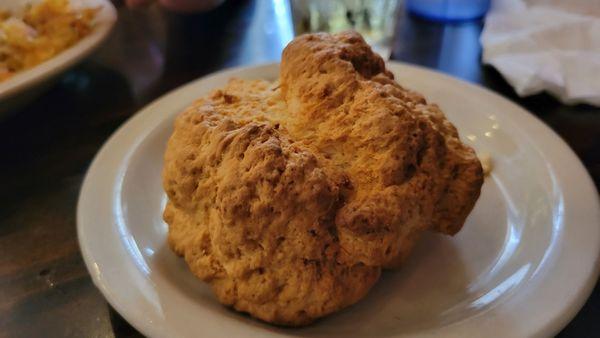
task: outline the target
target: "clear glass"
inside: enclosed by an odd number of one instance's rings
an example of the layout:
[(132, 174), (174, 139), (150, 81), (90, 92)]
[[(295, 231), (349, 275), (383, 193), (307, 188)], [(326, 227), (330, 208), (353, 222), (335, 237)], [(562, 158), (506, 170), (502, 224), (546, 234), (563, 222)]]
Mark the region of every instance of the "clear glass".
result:
[(334, 33), (346, 30), (354, 30), (362, 34), (365, 39), (372, 47), (378, 53), (385, 59), (389, 58), (391, 51), (391, 46), (395, 25), (398, 0), (291, 0), (295, 35), (314, 32), (327, 32)]

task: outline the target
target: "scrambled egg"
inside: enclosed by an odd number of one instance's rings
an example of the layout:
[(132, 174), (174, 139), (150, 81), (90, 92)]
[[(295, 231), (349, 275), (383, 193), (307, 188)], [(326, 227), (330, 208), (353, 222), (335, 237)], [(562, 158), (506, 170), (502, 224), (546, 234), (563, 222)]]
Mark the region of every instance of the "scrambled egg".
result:
[(30, 68), (53, 57), (76, 43), (91, 32), (94, 17), (98, 9), (85, 9), (76, 11), (70, 7), (69, 0), (43, 0), (36, 4), (27, 6), (22, 15), (16, 16), (10, 13), (0, 11), (0, 82), (9, 78), (17, 72)]

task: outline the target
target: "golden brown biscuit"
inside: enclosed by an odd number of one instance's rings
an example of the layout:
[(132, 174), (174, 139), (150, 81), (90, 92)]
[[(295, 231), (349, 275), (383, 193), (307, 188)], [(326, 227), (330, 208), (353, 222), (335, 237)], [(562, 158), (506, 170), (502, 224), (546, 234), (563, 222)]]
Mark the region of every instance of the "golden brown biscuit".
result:
[(164, 186), (169, 198), (163, 217), (169, 225), (169, 243), (175, 252), (183, 256), (194, 274), (211, 285), (220, 301), (268, 322), (286, 325), (302, 325), (354, 303), (364, 296), (379, 277), (381, 269), (398, 266), (407, 255), (422, 232), (430, 229), (452, 235), (459, 231), (478, 197), (483, 178), (481, 166), (473, 150), (460, 142), (456, 131), (436, 105), (428, 104), (422, 96), (398, 86), (382, 61), (357, 33), (315, 34), (298, 37), (284, 49), (279, 82), (232, 80), (227, 86), (199, 100), (178, 117), (165, 154)]

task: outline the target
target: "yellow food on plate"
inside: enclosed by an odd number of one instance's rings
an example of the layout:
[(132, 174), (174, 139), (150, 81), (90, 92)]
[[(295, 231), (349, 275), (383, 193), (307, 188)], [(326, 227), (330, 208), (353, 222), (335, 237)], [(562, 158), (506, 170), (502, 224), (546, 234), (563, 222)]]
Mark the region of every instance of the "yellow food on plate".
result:
[(5, 12), (0, 12), (0, 81), (6, 80), (16, 73), (30, 68), (53, 57), (76, 43), (91, 32), (93, 28), (93, 22), (97, 9), (91, 8), (79, 10), (72, 8), (68, 0), (44, 0), (26, 7), (21, 15)]
[(303, 35), (293, 40), (283, 52), (278, 82), (234, 79), (225, 86), (198, 100), (178, 116), (166, 150), (162, 184), (169, 198), (163, 216), (169, 227), (169, 244), (176, 253), (184, 257), (192, 273), (210, 284), (220, 302), (270, 323), (295, 326), (304, 325), (359, 301), (379, 279), (382, 269), (399, 268), (423, 232), (432, 231), (453, 235), (460, 230), (479, 196), (483, 178), (482, 167), (473, 149), (462, 143), (455, 128), (446, 118), (438, 106), (430, 103), (421, 95), (399, 85), (382, 61), (357, 33)]

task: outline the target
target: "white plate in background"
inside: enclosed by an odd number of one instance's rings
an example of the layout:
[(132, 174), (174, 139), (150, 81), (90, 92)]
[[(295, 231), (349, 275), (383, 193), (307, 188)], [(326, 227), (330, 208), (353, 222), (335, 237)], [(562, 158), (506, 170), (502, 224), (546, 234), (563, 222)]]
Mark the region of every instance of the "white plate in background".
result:
[[(0, 82), (0, 114), (17, 107), (33, 99), (50, 79), (66, 70), (88, 55), (103, 42), (109, 33), (117, 18), (116, 10), (109, 0), (70, 0), (74, 8), (100, 8), (94, 19), (94, 26), (92, 32), (72, 46), (51, 58), (29, 69), (17, 73), (8, 79)], [(0, 2), (0, 10), (8, 10), (14, 13), (18, 13), (28, 4), (40, 2), (42, 0), (11, 0)]]
[(155, 337), (218, 337), (257, 336), (346, 337), (350, 336), (393, 337), (409, 335), (417, 337), (446, 336), (517, 337), (554, 335), (572, 319), (588, 297), (598, 277), (600, 248), (600, 206), (594, 185), (578, 158), (556, 134), (525, 110), (490, 91), (429, 70), (398, 63), (390, 63), (389, 67), (402, 85), (423, 92), (430, 102), (438, 103), (451, 121), (458, 127), (462, 138), (480, 153), (490, 154), (494, 164), (493, 174), (485, 180), (481, 196), (463, 229), (454, 237), (432, 234), (425, 236), (402, 269), (385, 273), (365, 298), (355, 305), (304, 328), (288, 329), (271, 326), (232, 311), (219, 304), (208, 286), (193, 276), (182, 259), (173, 254), (166, 244), (167, 227), (161, 216), (166, 197), (161, 186), (162, 157), (175, 115), (198, 97), (224, 84), (230, 77), (275, 79), (278, 73), (277, 64), (228, 70), (197, 80), (160, 98), (135, 115), (114, 134), (95, 157), (82, 186), (77, 215), (79, 240), (85, 261), (95, 283), (115, 309), (143, 334)]

